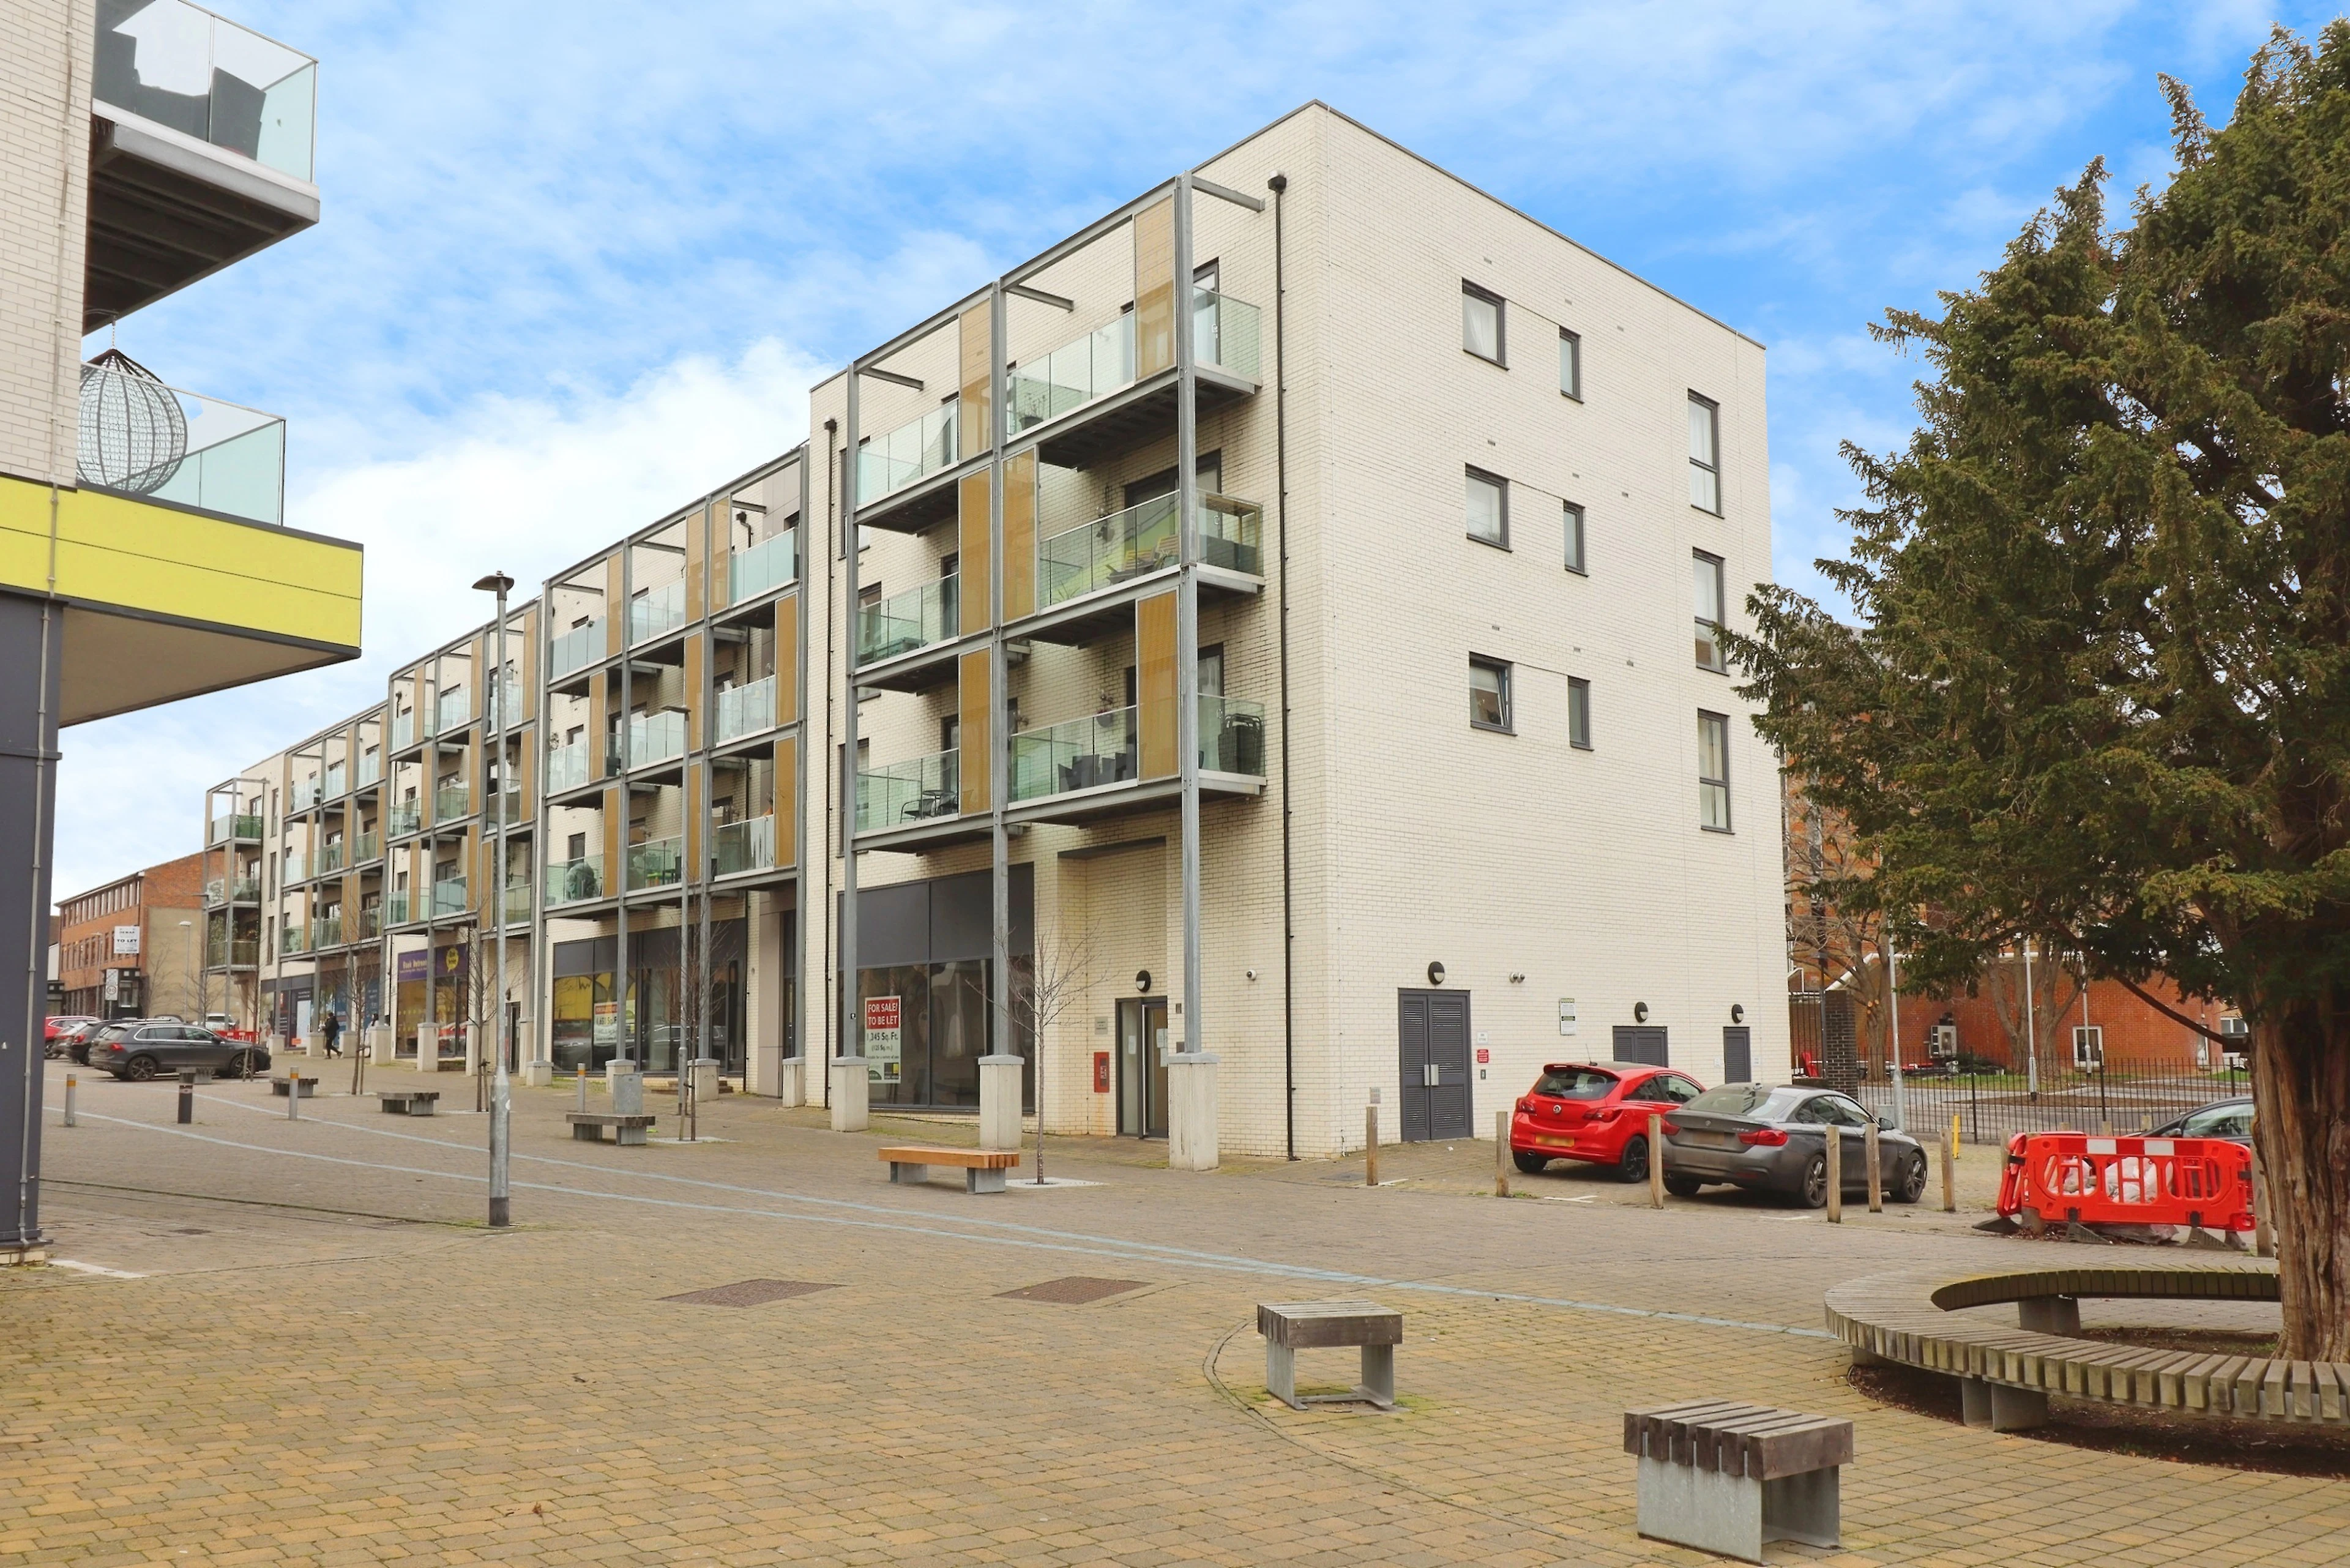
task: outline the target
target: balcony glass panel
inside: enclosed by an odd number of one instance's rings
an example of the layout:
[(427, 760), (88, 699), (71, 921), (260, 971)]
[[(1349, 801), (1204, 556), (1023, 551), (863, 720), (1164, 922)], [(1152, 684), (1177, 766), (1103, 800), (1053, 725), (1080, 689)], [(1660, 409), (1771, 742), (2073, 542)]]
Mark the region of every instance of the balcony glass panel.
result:
[(959, 815), (958, 751), (947, 751), (858, 773), (858, 832), (899, 826), (924, 819)]
[(257, 878), (248, 876), (210, 878), (206, 884), (206, 903), (216, 905), (227, 902), (249, 902), (258, 898), (259, 886)]
[(393, 803), (388, 809), (386, 815), (388, 835), (394, 838), (413, 835), (421, 826), (421, 802), (411, 800)]
[(630, 602), (629, 639), (631, 646), (658, 637), (683, 624), (685, 618), (686, 584), (680, 580), (637, 596)]
[(1254, 381), (1259, 379), (1261, 327), (1261, 312), (1256, 306), (1211, 291), (1194, 288), (1194, 358), (1197, 363), (1215, 366), (1241, 379)]
[[(1176, 565), (1180, 557), (1177, 496), (1170, 493), (1113, 514), (1048, 536), (1039, 545), (1038, 591), (1040, 610)], [(1201, 495), (1195, 508), (1202, 563), (1254, 576), (1262, 574), (1262, 508), (1255, 504), (1216, 495)]]
[(276, 416), (163, 385), (102, 360), (82, 367), (77, 466), (84, 484), (182, 504), (273, 525), (283, 524), (285, 420)]
[(461, 784), (439, 786), (434, 793), (434, 820), (436, 824), (463, 818), (470, 815), (470, 799), (468, 788)]
[(1136, 377), (1135, 317), (1130, 312), (1043, 357), (1015, 367), (1010, 371), (1006, 414), (1006, 433), (1013, 437), (1132, 383)]
[(338, 797), (347, 793), (346, 768), (343, 763), (338, 763), (329, 766), (326, 771), (322, 788), (324, 796), (329, 798)]
[(559, 678), (594, 662), (603, 655), (607, 643), (605, 619), (598, 618), (566, 632), (553, 639), (549, 654), (551, 678)]
[(717, 875), (722, 877), (748, 871), (771, 868), (775, 863), (775, 823), (772, 815), (719, 826), (712, 830), (712, 846)]
[(461, 877), (434, 882), (432, 892), (432, 910), (436, 919), (463, 914), (468, 909), (466, 878)]
[(527, 925), (532, 916), (532, 893), (527, 882), (508, 882), (504, 891), (504, 920), (510, 930), (516, 925)]
[(255, 161), (306, 182), (312, 180), (317, 64), (310, 57), (182, 0), (151, 0), (147, 4), (101, 4), (96, 39), (93, 95), (97, 99)]
[(1139, 748), (1136, 708), (1129, 706), (1014, 734), (1011, 743), (1011, 798), (1014, 803), (1133, 780), (1138, 776)]
[(259, 945), (257, 939), (245, 939), (229, 942), (213, 940), (209, 949), (209, 963), (213, 968), (226, 965), (250, 967), (258, 963)]
[(289, 810), (296, 813), (306, 811), (318, 800), (320, 795), (320, 782), (315, 777), (296, 781), (289, 800)]
[(602, 857), (589, 856), (569, 860), (551, 863), (546, 868), (546, 901), (550, 906), (590, 900), (605, 896)]
[(397, 712), (392, 718), (390, 729), (392, 750), (397, 751), (405, 750), (416, 739), (415, 718), (413, 710)]
[(436, 700), (434, 712), (435, 723), (434, 733), (442, 733), (464, 724), (472, 717), (471, 694), (463, 687), (440, 692)]
[(672, 710), (630, 717), (628, 732), (627, 764), (631, 768), (641, 767), (683, 755), (686, 746), (686, 714)]
[(681, 836), (672, 836), (629, 846), (628, 853), (628, 887), (631, 890), (676, 885), (680, 881), (682, 864), (682, 839)]
[(258, 840), (263, 835), (263, 819), (259, 814), (238, 814), (214, 817), (210, 824), (210, 842), (214, 844), (233, 840)]
[(386, 894), (381, 906), (383, 912), (382, 918), (386, 924), (394, 926), (409, 923), (414, 917), (411, 913), (413, 900), (406, 890), (397, 890)]
[(317, 877), (329, 876), (342, 869), (344, 863), (344, 846), (340, 841), (322, 846), (311, 857), (310, 877)]
[(350, 865), (361, 866), (380, 860), (382, 855), (382, 841), (380, 833), (370, 831), (359, 834), (350, 842)]
[(307, 933), (300, 925), (288, 923), (282, 928), (279, 934), (278, 950), (281, 955), (298, 955), (307, 950)]
[(785, 530), (757, 545), (731, 554), (729, 568), (729, 603), (735, 603), (749, 599), (796, 580), (796, 530)]
[(370, 753), (362, 756), (359, 765), (359, 771), (355, 787), (364, 788), (380, 781), (381, 774), (381, 758), (380, 753)]
[(313, 950), (342, 945), (342, 920), (339, 915), (315, 918), (312, 922), (309, 939)]
[(772, 727), (775, 722), (775, 678), (771, 676), (717, 693), (715, 742), (721, 742)]
[(584, 742), (551, 746), (547, 757), (546, 788), (550, 794), (586, 784), (589, 778), (589, 746)]
[(1264, 776), (1264, 711), (1263, 703), (1244, 699), (1202, 695), (1200, 700), (1199, 740), (1201, 769), (1259, 777)]
[(858, 617), (858, 663), (877, 662), (952, 639), (959, 631), (959, 576), (947, 576), (902, 591), (860, 609)]
[(307, 857), (299, 852), (290, 852), (285, 856), (282, 870), (282, 882), (287, 885), (307, 880)]
[(369, 940), (380, 936), (381, 927), (380, 909), (376, 907), (361, 908), (353, 919), (349, 940), (354, 942)]
[(955, 463), (959, 459), (958, 405), (951, 401), (882, 436), (862, 441), (858, 454), (857, 481), (859, 504), (871, 502)]

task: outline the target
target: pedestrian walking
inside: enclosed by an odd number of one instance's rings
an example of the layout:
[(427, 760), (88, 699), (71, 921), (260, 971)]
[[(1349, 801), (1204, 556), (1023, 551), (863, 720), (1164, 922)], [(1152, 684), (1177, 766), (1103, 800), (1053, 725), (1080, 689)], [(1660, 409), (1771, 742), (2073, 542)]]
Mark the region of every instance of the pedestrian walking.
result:
[(326, 1056), (329, 1058), (338, 1057), (341, 1054), (339, 1047), (341, 1030), (339, 1019), (330, 1008), (324, 1014), (319, 1028)]

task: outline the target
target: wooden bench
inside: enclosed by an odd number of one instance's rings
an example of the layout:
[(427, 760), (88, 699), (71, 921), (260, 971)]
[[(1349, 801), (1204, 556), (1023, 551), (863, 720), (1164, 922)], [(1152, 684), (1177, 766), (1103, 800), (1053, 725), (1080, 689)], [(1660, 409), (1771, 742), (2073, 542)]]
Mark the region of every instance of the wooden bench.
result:
[[(291, 1085), (297, 1080), (287, 1078), (273, 1078), (271, 1084), (273, 1096), (278, 1097), (287, 1097)], [(313, 1099), (318, 1080), (315, 1077), (299, 1078), (301, 1097)]]
[(612, 1142), (623, 1146), (643, 1146), (647, 1144), (649, 1131), (656, 1123), (657, 1117), (650, 1114), (622, 1114), (578, 1112), (566, 1113), (576, 1140), (602, 1142), (604, 1129), (610, 1128), (613, 1134)]
[[(1257, 1328), (1266, 1345), (1266, 1388), (1295, 1410), (1317, 1403), (1368, 1403), (1386, 1410), (1395, 1406), (1395, 1347), (1403, 1341), (1402, 1314), (1368, 1301), (1340, 1300), (1257, 1303)], [(1295, 1355), (1298, 1349), (1360, 1346), (1361, 1382), (1347, 1394), (1299, 1397), (1295, 1391)]]
[(951, 1147), (899, 1147), (879, 1149), (879, 1158), (890, 1165), (889, 1180), (896, 1185), (920, 1184), (929, 1180), (929, 1166), (939, 1165), (963, 1168), (969, 1193), (1000, 1193), (1006, 1190), (1006, 1171), (1018, 1166), (1018, 1152)]
[(1847, 1420), (1731, 1401), (1699, 1401), (1624, 1412), (1624, 1448), (1638, 1459), (1637, 1527), (1639, 1535), (1761, 1563), (1764, 1542), (1783, 1539), (1832, 1549), (1840, 1544), (1840, 1469), (1854, 1459), (1854, 1426)]
[[(1833, 1288), (1825, 1296), (1827, 1327), (1854, 1349), (1856, 1361), (1884, 1360), (1950, 1375), (1960, 1380), (1965, 1419), (1995, 1431), (2026, 1429), (2046, 1423), (2049, 1395), (2198, 1414), (2350, 1427), (2350, 1365), (2201, 1354), (2085, 1340), (2046, 1330), (2078, 1329), (2080, 1298), (2278, 1301), (2280, 1285), (2272, 1263), (2213, 1262), (2190, 1265), (2117, 1264), (2022, 1269), (1955, 1277), (1939, 1271), (1906, 1271), (1866, 1277)], [(1959, 1309), (2013, 1302), (2019, 1306), (2018, 1327), (1954, 1314)]]
[(403, 1090), (376, 1093), (381, 1113), (418, 1116), (431, 1116), (435, 1115), (439, 1091)]

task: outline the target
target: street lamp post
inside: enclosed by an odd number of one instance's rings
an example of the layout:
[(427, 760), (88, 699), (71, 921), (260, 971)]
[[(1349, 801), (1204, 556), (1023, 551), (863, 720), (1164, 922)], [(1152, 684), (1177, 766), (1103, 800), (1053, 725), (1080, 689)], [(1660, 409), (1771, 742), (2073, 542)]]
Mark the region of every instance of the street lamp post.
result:
[(495, 629), (493, 680), (484, 683), (494, 694), (484, 722), (485, 738), (496, 747), (495, 789), (484, 791), (495, 811), (494, 865), (491, 881), (495, 955), (495, 1061), (491, 1096), (489, 1140), (490, 1162), (488, 1222), (494, 1228), (510, 1225), (509, 1168), (510, 1129), (510, 1094), (505, 926), (506, 804), (507, 763), (504, 738), (509, 695), (506, 670), (507, 598), (515, 581), (501, 571), (480, 578), (473, 587), (495, 595)]

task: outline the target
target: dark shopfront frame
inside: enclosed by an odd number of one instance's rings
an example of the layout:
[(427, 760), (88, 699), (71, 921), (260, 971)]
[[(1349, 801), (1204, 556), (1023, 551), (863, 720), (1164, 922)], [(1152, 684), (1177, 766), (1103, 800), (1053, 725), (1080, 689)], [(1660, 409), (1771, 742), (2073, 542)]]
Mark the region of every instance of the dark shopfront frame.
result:
[[(857, 943), (859, 1004), (879, 995), (900, 997), (901, 1040), (896, 1076), (867, 1050), (872, 1106), (976, 1111), (979, 1099), (978, 1058), (992, 1050), (992, 1010), (987, 1002), (992, 958), (991, 872), (982, 872), (859, 888)], [(1015, 995), (1033, 971), (1035, 943), (1035, 867), (1023, 862), (1010, 867), (1011, 945)], [(1014, 1024), (1018, 1036), (1011, 1048), (1023, 1057), (1023, 1111), (1034, 1111), (1035, 1052), (1024, 1024)], [(836, 919), (846, 919), (845, 899), (837, 899)]]
[[(558, 943), (553, 945), (550, 1055), (559, 1075), (585, 1066), (594, 1073), (622, 1054), (660, 1075), (676, 1072), (671, 1029), (678, 1027), (679, 954), (678, 928), (663, 927), (629, 932), (629, 1016), (625, 1034), (616, 1017), (612, 1028), (598, 1027), (598, 1009), (613, 1003), (617, 935)], [(723, 1076), (743, 1077), (747, 1070), (747, 919), (712, 921), (711, 1047)], [(789, 1030), (794, 929), (787, 911), (785, 936), (785, 1027)], [(690, 1032), (696, 1022), (689, 1000), (682, 1028)]]

